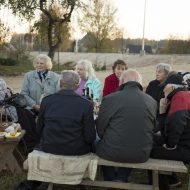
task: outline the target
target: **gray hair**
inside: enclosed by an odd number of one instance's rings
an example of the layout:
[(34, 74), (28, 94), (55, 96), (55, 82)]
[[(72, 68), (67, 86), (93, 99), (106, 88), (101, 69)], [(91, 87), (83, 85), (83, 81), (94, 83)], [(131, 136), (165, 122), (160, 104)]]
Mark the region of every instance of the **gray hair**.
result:
[(140, 83), (142, 86), (142, 77), (139, 73), (139, 72), (133, 69), (129, 69), (125, 71), (124, 71), (121, 76), (120, 79), (120, 80), (122, 84), (130, 81), (134, 81)]
[(33, 66), (36, 68), (37, 61), (38, 62), (43, 62), (46, 66), (48, 70), (51, 70), (52, 68), (52, 62), (50, 57), (44, 54), (39, 54), (35, 59), (33, 62)]
[(156, 65), (156, 70), (163, 70), (168, 74), (171, 70), (171, 65), (166, 63), (160, 63)]
[(84, 60), (79, 60), (76, 65), (76, 70), (78, 66), (82, 65), (84, 67), (85, 73), (85, 78), (88, 79), (96, 77), (94, 69), (92, 65), (92, 62), (88, 60), (82, 59)]
[(65, 70), (61, 72), (60, 83), (60, 88), (63, 89), (74, 90), (78, 87), (80, 79), (78, 74), (74, 71), (70, 70)]

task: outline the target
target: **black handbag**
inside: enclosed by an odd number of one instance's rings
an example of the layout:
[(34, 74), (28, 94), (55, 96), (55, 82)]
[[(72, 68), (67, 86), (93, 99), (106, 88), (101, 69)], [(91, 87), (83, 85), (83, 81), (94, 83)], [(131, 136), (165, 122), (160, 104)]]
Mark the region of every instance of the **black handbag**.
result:
[(16, 107), (25, 108), (27, 106), (27, 102), (25, 96), (22, 94), (17, 93), (15, 94), (11, 94), (11, 95), (10, 97), (6, 97), (3, 101), (3, 104), (6, 105), (11, 105)]
[(11, 98), (10, 103), (12, 105), (16, 107), (25, 108), (27, 106), (27, 102), (25, 96), (23, 94), (15, 93), (17, 94), (13, 94), (10, 98)]

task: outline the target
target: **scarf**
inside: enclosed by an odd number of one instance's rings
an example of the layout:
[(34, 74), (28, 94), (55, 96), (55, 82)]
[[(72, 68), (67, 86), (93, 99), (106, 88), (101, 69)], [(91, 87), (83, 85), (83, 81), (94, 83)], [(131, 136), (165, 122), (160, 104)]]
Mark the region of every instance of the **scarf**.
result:
[(48, 71), (49, 70), (44, 70), (46, 71), (37, 71), (39, 77), (41, 81), (41, 83), (43, 79), (44, 81), (47, 75)]

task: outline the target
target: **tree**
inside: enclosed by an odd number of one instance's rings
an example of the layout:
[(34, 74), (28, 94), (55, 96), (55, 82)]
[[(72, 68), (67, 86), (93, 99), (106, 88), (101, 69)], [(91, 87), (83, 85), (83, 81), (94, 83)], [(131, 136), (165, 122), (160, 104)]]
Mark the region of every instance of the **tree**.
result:
[(116, 35), (118, 32), (117, 25), (115, 21), (115, 17), (116, 15), (117, 9), (111, 6), (111, 4), (104, 0), (92, 0), (90, 4), (82, 10), (82, 15), (79, 19), (79, 24), (82, 31), (87, 33), (90, 34), (94, 44), (96, 52), (101, 51), (104, 43), (107, 38), (113, 39)]
[[(47, 18), (48, 24), (47, 30), (48, 44), (49, 50), (48, 54), (53, 60), (55, 50), (57, 49), (62, 40), (62, 39), (61, 35), (58, 35), (55, 40), (54, 37), (55, 24), (63, 25), (66, 23), (70, 22), (70, 20), (73, 10), (80, 5), (80, 0), (0, 0), (0, 6), (2, 5), (11, 9), (14, 14), (19, 16), (21, 18), (26, 18), (24, 19), (30, 20), (34, 18), (35, 16), (36, 10), (40, 10)], [(52, 14), (51, 9), (51, 8), (55, 6), (55, 5), (61, 9), (62, 10), (61, 15)]]
[(1, 46), (6, 43), (6, 42), (8, 38), (9, 36), (10, 38), (10, 33), (11, 33), (10, 29), (5, 23), (0, 20), (0, 46)]
[[(48, 26), (48, 20), (45, 14), (43, 13), (41, 13), (40, 18), (39, 20), (35, 22), (33, 28), (34, 26), (35, 31), (37, 34), (35, 37), (38, 44), (38, 50), (39, 48), (42, 50), (47, 50), (48, 44), (48, 40), (47, 31), (46, 33)], [(66, 50), (68, 48), (70, 40), (69, 40), (71, 35), (70, 32), (70, 27), (69, 23), (59, 24), (61, 23), (55, 23), (53, 30), (53, 43), (56, 43), (56, 39), (60, 38), (61, 36), (62, 41), (64, 44), (64, 50)], [(49, 12), (56, 17), (61, 17), (61, 8), (56, 6), (51, 6)], [(61, 47), (59, 43), (59, 50)]]

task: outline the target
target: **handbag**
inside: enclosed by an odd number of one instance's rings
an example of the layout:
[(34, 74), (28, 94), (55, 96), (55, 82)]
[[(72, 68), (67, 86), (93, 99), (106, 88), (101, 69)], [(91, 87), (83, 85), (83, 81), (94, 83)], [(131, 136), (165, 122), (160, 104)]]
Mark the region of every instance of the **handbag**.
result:
[[(5, 105), (3, 106), (9, 105), (17, 107), (24, 108), (27, 106), (27, 102), (25, 96), (23, 94), (17, 93), (13, 93), (13, 92), (8, 86), (7, 89), (8, 92), (7, 92), (5, 97), (3, 101), (0, 101), (0, 105)], [(9, 91), (9, 96), (8, 94)]]
[(11, 96), (4, 99), (4, 104), (6, 104), (11, 105), (16, 107), (25, 108), (27, 105), (26, 99), (24, 95), (23, 94), (15, 93), (16, 94), (11, 94)]

